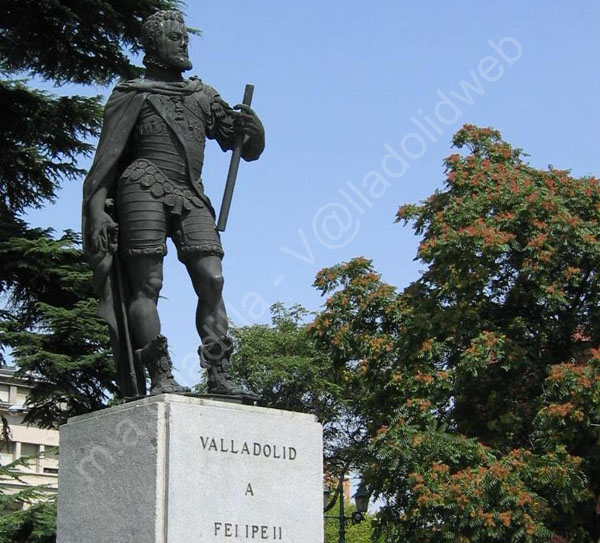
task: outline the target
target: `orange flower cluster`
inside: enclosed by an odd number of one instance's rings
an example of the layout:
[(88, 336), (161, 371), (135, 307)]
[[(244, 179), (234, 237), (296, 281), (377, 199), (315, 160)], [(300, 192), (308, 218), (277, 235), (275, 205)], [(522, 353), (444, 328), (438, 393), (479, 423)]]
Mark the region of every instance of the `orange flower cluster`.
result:
[(429, 400), (421, 398), (409, 398), (406, 402), (407, 407), (415, 406), (422, 412), (429, 410), (432, 404)]
[(393, 345), (387, 337), (380, 337), (376, 338), (371, 338), (369, 342), (370, 347), (372, 350), (374, 356), (378, 356), (384, 353), (391, 352), (393, 349)]
[(505, 527), (509, 527), (511, 523), (512, 516), (511, 513), (507, 512), (503, 512), (498, 515), (499, 519)]
[(452, 154), (446, 158), (446, 162), (450, 164), (455, 165), (459, 163), (461, 158), (459, 154), (457, 153), (453, 153), (455, 154)]
[(429, 352), (431, 349), (433, 345), (434, 341), (432, 338), (428, 338), (428, 339), (424, 341), (420, 349), (419, 348), (419, 353)]
[(484, 243), (486, 247), (494, 247), (499, 245), (503, 245), (514, 239), (515, 235), (509, 232), (505, 232), (487, 225), (485, 221), (482, 217), (478, 217), (473, 225), (466, 227), (459, 228), (457, 233), (461, 235), (465, 234), (472, 238), (481, 239)]
[(434, 462), (432, 465), (432, 470), (437, 473), (445, 474), (449, 472), (449, 468), (446, 464), (439, 462)]
[(579, 410), (575, 409), (575, 406), (570, 402), (566, 402), (562, 404), (552, 404), (546, 408), (546, 411), (549, 416), (554, 417), (563, 418), (569, 416), (581, 422), (584, 418), (584, 414)]
[(416, 382), (420, 383), (424, 383), (428, 385), (434, 382), (434, 378), (433, 376), (429, 374), (424, 374), (420, 370), (414, 378)]
[(376, 434), (378, 436), (387, 433), (389, 427), (384, 425), (377, 429)]

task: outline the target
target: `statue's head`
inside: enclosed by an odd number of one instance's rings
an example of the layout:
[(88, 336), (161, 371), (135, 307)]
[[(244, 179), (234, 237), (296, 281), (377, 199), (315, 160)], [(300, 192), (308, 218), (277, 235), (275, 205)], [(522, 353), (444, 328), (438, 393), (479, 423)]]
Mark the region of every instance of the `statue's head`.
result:
[(152, 15), (145, 20), (142, 29), (142, 42), (145, 53), (144, 62), (146, 66), (156, 66), (168, 69), (174, 69), (180, 72), (192, 69), (192, 65), (188, 55), (188, 34), (182, 13), (177, 10), (162, 10)]

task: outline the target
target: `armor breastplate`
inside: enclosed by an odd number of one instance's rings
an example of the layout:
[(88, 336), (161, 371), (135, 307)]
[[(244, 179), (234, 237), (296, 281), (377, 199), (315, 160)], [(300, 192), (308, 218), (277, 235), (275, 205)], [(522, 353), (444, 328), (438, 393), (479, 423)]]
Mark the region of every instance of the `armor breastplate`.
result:
[(210, 202), (206, 196), (200, 178), (203, 162), (205, 139), (205, 132), (202, 112), (193, 98), (187, 96), (185, 101), (181, 97), (157, 96), (153, 98), (161, 115), (150, 101), (146, 101), (135, 126), (131, 158), (134, 160), (122, 175), (138, 182), (150, 190), (151, 194), (160, 200), (176, 214), (180, 214), (183, 209), (202, 206), (202, 200), (210, 207)]
[(181, 188), (189, 188), (189, 180), (185, 155), (182, 144), (167, 124), (155, 110), (150, 103), (146, 102), (141, 112), (135, 128), (135, 138), (133, 156), (134, 160), (145, 159), (157, 166), (174, 185)]
[[(176, 185), (183, 181), (189, 187), (189, 181), (195, 182), (199, 180), (203, 164), (206, 138), (205, 131), (205, 115), (198, 103), (192, 96), (178, 97), (160, 95), (155, 97), (157, 106), (162, 113), (162, 117), (157, 112), (153, 105), (146, 100), (135, 128), (135, 142), (134, 158), (145, 158), (154, 162)], [(178, 134), (175, 134), (164, 118), (169, 119), (171, 123), (177, 126)], [(186, 155), (180, 137), (186, 145), (188, 165), (186, 163)]]

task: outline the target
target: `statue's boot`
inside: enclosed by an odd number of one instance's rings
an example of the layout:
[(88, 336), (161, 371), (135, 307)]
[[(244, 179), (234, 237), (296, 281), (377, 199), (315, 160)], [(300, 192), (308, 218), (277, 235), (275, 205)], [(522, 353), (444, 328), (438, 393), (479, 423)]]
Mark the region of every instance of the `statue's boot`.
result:
[(198, 350), (200, 357), (201, 366), (207, 370), (208, 380), (208, 394), (244, 397), (249, 399), (258, 400), (258, 396), (247, 389), (233, 378), (231, 374), (231, 363), (230, 361), (233, 350), (233, 344), (231, 338), (226, 336), (219, 339), (205, 342)]
[(168, 393), (179, 394), (189, 393), (190, 389), (178, 384), (172, 373), (173, 366), (168, 352), (167, 339), (163, 335), (159, 335), (141, 349), (137, 350), (136, 354), (147, 369), (149, 373), (151, 381), (150, 395), (155, 395)]

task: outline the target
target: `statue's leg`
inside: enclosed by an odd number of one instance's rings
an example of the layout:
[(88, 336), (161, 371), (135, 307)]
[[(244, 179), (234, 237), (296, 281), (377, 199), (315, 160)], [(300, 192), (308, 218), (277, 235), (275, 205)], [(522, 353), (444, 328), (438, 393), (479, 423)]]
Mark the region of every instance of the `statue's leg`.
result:
[(173, 238), (178, 250), (179, 258), (186, 266), (198, 298), (198, 304), (196, 312), (196, 325), (202, 344), (199, 353), (202, 366), (208, 370), (208, 391), (213, 394), (250, 396), (247, 391), (232, 379), (230, 371), (230, 361), (234, 345), (228, 334), (228, 320), (222, 296), (224, 282), (223, 278), (221, 261), (223, 254), (219, 235), (215, 228), (214, 218), (208, 209), (203, 206), (193, 208), (183, 215), (175, 226)]
[(233, 343), (228, 335), (228, 320), (222, 296), (223, 282), (221, 260), (219, 256), (206, 256), (199, 255), (189, 257), (185, 262), (198, 298), (198, 305), (196, 315), (196, 325), (203, 344), (199, 350), (202, 366), (208, 370), (208, 392), (215, 394), (252, 396), (233, 379), (230, 372), (230, 361), (233, 349)]
[(161, 333), (157, 310), (157, 301), (162, 286), (163, 272), (163, 260), (166, 253), (166, 240), (168, 220), (164, 204), (154, 196), (148, 186), (155, 182), (155, 178), (147, 171), (154, 167), (145, 160), (139, 160), (133, 162), (125, 171), (119, 181), (116, 203), (119, 227), (119, 242), (120, 252), (128, 279), (129, 295), (128, 315), (133, 346), (140, 349)]
[(147, 368), (151, 381), (151, 394), (174, 393), (187, 393), (189, 389), (178, 384), (172, 375), (172, 364), (168, 350), (166, 338), (160, 334), (160, 323), (157, 308), (158, 297), (162, 286), (163, 255), (141, 255), (127, 260), (126, 268), (129, 282), (130, 300), (128, 315), (130, 328), (136, 349), (135, 354), (141, 364)]
[(185, 263), (198, 299), (196, 314), (196, 326), (203, 343), (227, 335), (228, 329), (228, 321), (222, 294), (224, 281), (222, 273), (221, 259), (217, 256), (199, 254), (188, 257)]
[(160, 323), (157, 308), (158, 297), (162, 287), (163, 275), (163, 255), (139, 255), (128, 259), (125, 263), (129, 286), (130, 300), (128, 311), (129, 326), (133, 337), (133, 343), (136, 348), (142, 348), (160, 334)]
[(151, 394), (188, 392), (187, 388), (180, 386), (172, 376), (172, 364), (169, 354), (166, 338), (160, 334), (160, 323), (157, 308), (158, 297), (162, 287), (163, 273), (163, 259), (166, 252), (165, 242), (168, 229), (168, 218), (163, 202), (154, 196), (152, 190), (148, 188), (156, 182), (155, 172), (156, 168), (146, 160), (139, 160), (131, 164), (122, 175), (118, 187), (117, 207), (119, 226), (119, 243), (128, 282), (128, 322), (133, 346), (135, 350), (136, 366), (147, 368), (151, 381)]
[(173, 240), (177, 248), (179, 260), (184, 263), (192, 281), (198, 300), (196, 315), (196, 324), (199, 335), (204, 343), (211, 339), (227, 336), (228, 328), (228, 321), (222, 297), (223, 285), (223, 278), (221, 260), (223, 256), (223, 251), (218, 233), (215, 228), (214, 218), (209, 210), (203, 205), (199, 207), (194, 207), (182, 214), (179, 220), (175, 220), (173, 226)]

